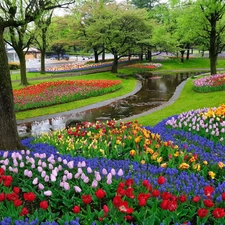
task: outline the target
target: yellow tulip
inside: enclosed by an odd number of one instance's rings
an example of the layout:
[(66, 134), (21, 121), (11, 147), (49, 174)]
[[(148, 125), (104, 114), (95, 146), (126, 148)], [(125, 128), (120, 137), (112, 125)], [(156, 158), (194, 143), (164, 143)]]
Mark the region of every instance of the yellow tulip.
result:
[(152, 154), (154, 153), (154, 150), (150, 148), (148, 148), (147, 147), (146, 152)]
[(216, 174), (212, 171), (209, 171), (208, 174), (211, 178), (211, 179), (215, 179)]
[(167, 167), (167, 163), (163, 163), (160, 165), (162, 168), (166, 168)]
[(218, 162), (218, 165), (221, 170), (225, 165), (223, 162)]
[(181, 165), (180, 163), (179, 169), (187, 169), (191, 166), (190, 165), (186, 163), (182, 163)]
[(198, 171), (200, 171), (201, 167), (199, 163), (198, 163), (194, 165), (193, 164), (193, 168)]
[(130, 150), (130, 155), (133, 156), (137, 153), (136, 152), (135, 150)]
[(160, 162), (164, 159), (161, 157), (160, 156), (157, 160), (158, 163), (162, 163)]
[(158, 156), (158, 153), (156, 151), (151, 157), (152, 160), (156, 160)]

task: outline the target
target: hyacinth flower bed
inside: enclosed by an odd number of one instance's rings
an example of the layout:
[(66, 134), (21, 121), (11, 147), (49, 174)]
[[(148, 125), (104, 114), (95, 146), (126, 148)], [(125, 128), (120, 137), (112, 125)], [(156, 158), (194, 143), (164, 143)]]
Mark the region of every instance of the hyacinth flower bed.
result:
[(82, 99), (101, 95), (118, 90), (122, 87), (121, 81), (119, 80), (76, 80), (72, 81), (63, 81), (49, 82), (45, 82), (35, 85), (28, 86), (24, 88), (17, 90), (13, 90), (14, 98), (14, 105), (15, 111), (19, 111), (43, 107), (57, 104), (69, 102)]
[(195, 91), (199, 92), (203, 92), (220, 91), (224, 91), (225, 89), (225, 74), (219, 74), (215, 75), (212, 75), (200, 78), (201, 79), (194, 80), (194, 87), (193, 87)]
[[(110, 225), (119, 224), (154, 224), (158, 225), (181, 224), (223, 224), (225, 213), (225, 186), (224, 177), (225, 147), (223, 142), (207, 137), (203, 134), (199, 135), (191, 130), (185, 131), (182, 126), (175, 127), (175, 119), (178, 124), (185, 118), (185, 113), (181, 115), (176, 115), (162, 121), (154, 127), (143, 127), (137, 122), (120, 123), (113, 120), (105, 123), (82, 123), (74, 127), (33, 138), (26, 139), (22, 141), (27, 150), (0, 153), (0, 208), (0, 218), (1, 224), (104, 224)], [(222, 127), (224, 123), (224, 104), (217, 108), (207, 109), (200, 109), (194, 113), (198, 119), (188, 121), (189, 124), (202, 124), (202, 115), (209, 117), (205, 120), (217, 117)]]

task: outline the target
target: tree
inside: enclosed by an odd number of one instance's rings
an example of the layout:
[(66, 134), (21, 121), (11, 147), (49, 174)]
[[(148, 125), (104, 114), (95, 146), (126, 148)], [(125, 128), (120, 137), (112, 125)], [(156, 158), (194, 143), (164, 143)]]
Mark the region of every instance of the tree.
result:
[(160, 1), (158, 0), (131, 0), (131, 4), (135, 5), (137, 8), (147, 8), (145, 9), (150, 10), (152, 9), (158, 4), (159, 4)]
[(49, 25), (50, 27), (53, 11), (53, 9), (42, 14), (41, 18), (39, 20), (35, 21), (35, 28), (36, 34), (34, 37), (34, 43), (36, 43), (37, 44), (39, 49), (41, 52), (41, 74), (45, 74), (45, 56), (48, 44), (48, 40), (47, 35)]
[(24, 149), (20, 141), (17, 129), (17, 125), (16, 120), (14, 109), (13, 94), (9, 68), (8, 66), (8, 62), (3, 35), (4, 31), (7, 27), (17, 27), (22, 26), (40, 17), (44, 11), (54, 9), (52, 8), (60, 7), (66, 4), (74, 2), (73, 1), (61, 3), (57, 1), (47, 1), (39, 0), (41, 1), (32, 0), (26, 1), (26, 3), (23, 17), (14, 15), (20, 15), (18, 11), (19, 10), (17, 6), (19, 5), (21, 1), (11, 0), (0, 0), (0, 107), (0, 137), (1, 135), (0, 148), (2, 150), (7, 150)]
[[(26, 24), (21, 26), (15, 27), (9, 27), (10, 38), (10, 42), (5, 39), (6, 42), (13, 47), (17, 54), (20, 62), (20, 75), (21, 81), (20, 85), (28, 85), (28, 81), (26, 75), (26, 62), (25, 55), (27, 52), (32, 41), (33, 35), (33, 34), (28, 32), (27, 29), (28, 24)], [(22, 7), (20, 8), (23, 8), (23, 6), (21, 5)]]
[(74, 22), (73, 27), (74, 27), (74, 31), (77, 35), (77, 39), (79, 39), (80, 43), (85, 49), (87, 51), (88, 51), (93, 48), (94, 53), (94, 57), (95, 63), (99, 63), (99, 55), (104, 52), (104, 46), (102, 37), (104, 33), (104, 29), (99, 32), (98, 25), (99, 27), (98, 21), (104, 22), (104, 13), (103, 13), (105, 6), (102, 1), (93, 1), (89, 1), (79, 7), (76, 7), (73, 11)]
[(136, 9), (132, 6), (120, 4), (107, 4), (102, 11), (98, 12), (102, 14), (91, 18), (93, 22), (88, 24), (85, 28), (85, 32), (87, 33), (87, 37), (91, 37), (92, 42), (94, 42), (96, 46), (101, 44), (105, 49), (108, 52), (112, 53), (114, 57), (111, 73), (117, 73), (118, 65), (118, 61), (121, 57), (129, 55), (138, 45), (139, 41), (149, 35), (148, 31), (149, 31), (147, 24), (147, 13), (145, 9)]
[(55, 41), (51, 43), (51, 48), (57, 55), (57, 59), (60, 60), (61, 56), (62, 56), (66, 53), (65, 52), (68, 47), (68, 43), (63, 40), (57, 40), (59, 41)]
[[(205, 47), (209, 50), (210, 66), (210, 71), (212, 75), (216, 73), (216, 67), (218, 54), (224, 49), (225, 45), (225, 32), (224, 34), (225, 28), (225, 0), (202, 0), (192, 1), (188, 0), (184, 1), (178, 0), (173, 0), (172, 2), (184, 7), (188, 6), (186, 13), (180, 13), (180, 15), (177, 14), (178, 20), (180, 20), (179, 29), (177, 30), (185, 30), (184, 35), (181, 33), (182, 39), (181, 43), (186, 44), (197, 43), (197, 44)], [(187, 42), (187, 38), (191, 39), (191, 42)], [(180, 11), (184, 12), (182, 8)], [(180, 26), (183, 24), (185, 26)]]
[(224, 37), (225, 25), (224, 21), (225, 9), (225, 1), (223, 0), (200, 0), (196, 3), (198, 3), (203, 17), (202, 24), (203, 33), (200, 35), (208, 40), (209, 46), (210, 68), (211, 75), (216, 74), (216, 66), (218, 54), (223, 50), (225, 46)]
[(61, 55), (65, 54), (66, 50), (68, 50), (70, 46), (74, 46), (74, 44), (75, 42), (73, 33), (71, 29), (71, 20), (72, 20), (71, 16), (59, 16), (57, 17), (53, 17), (52, 20), (50, 27), (49, 25), (48, 33), (49, 43), (49, 50), (53, 50), (57, 55), (58, 60), (60, 60), (60, 55)]

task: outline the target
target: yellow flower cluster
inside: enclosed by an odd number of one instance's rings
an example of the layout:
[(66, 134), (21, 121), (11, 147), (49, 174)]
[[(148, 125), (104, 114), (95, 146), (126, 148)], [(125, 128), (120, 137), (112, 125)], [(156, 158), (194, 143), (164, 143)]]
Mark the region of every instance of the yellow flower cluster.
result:
[(207, 118), (212, 118), (210, 117), (216, 118), (214, 117), (224, 118), (225, 116), (225, 104), (221, 104), (218, 108), (215, 109), (211, 108), (206, 112), (204, 113), (200, 113), (200, 115), (202, 115)]

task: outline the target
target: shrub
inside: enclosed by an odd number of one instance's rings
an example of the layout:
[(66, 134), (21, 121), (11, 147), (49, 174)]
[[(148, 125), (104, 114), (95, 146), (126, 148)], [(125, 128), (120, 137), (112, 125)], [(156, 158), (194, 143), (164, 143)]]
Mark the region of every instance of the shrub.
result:
[(12, 70), (16, 70), (20, 69), (20, 64), (16, 62), (9, 62), (8, 65), (9, 65), (9, 69)]

